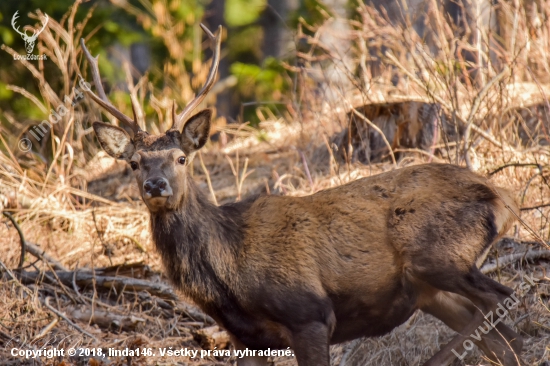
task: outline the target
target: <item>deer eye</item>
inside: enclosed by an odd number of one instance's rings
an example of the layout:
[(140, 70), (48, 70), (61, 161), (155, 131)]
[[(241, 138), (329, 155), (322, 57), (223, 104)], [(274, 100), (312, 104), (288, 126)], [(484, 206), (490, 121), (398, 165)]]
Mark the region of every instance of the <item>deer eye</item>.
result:
[(182, 157), (179, 157), (177, 161), (178, 163), (183, 165), (184, 163), (185, 165), (186, 159), (184, 156), (180, 156)]
[(136, 162), (135, 161), (131, 161), (130, 164), (130, 168), (131, 166), (132, 170), (137, 170), (139, 168), (139, 164)]

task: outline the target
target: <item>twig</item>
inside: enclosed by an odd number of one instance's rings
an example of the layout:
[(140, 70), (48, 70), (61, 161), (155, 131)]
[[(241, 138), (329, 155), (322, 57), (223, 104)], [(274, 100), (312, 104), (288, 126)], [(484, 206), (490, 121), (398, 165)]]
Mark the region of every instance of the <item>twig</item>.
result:
[(240, 179), (239, 179), (237, 188), (238, 190), (237, 195), (238, 193), (237, 201), (240, 201), (241, 199), (242, 188), (244, 181), (248, 176), (254, 172), (254, 168), (248, 172), (247, 171), (249, 158), (247, 157), (246, 156), (245, 161), (243, 166), (243, 170), (242, 170)]
[(200, 164), (205, 174), (207, 182), (207, 184), (213, 200), (217, 207), (218, 203), (216, 197), (215, 192), (212, 185), (209, 173), (203, 161), (202, 155), (200, 151), (198, 152)]
[(52, 267), (49, 263), (45, 263), (47, 264), (56, 280), (59, 284), (59, 286), (64, 293), (75, 303), (79, 303), (69, 292), (66, 287), (61, 281)]
[(83, 329), (79, 326), (66, 317), (65, 315), (56, 309), (52, 307), (49, 303), (51, 297), (47, 297), (44, 302), (45, 306), (55, 314), (60, 317), (64, 320), (71, 326), (83, 334), (91, 338), (96, 341), (99, 341), (96, 337), (91, 334)]
[(481, 104), (481, 100), (485, 98), (490, 89), (506, 75), (509, 71), (509, 67), (506, 65), (502, 71), (486, 84), (484, 88), (477, 94), (474, 100), (473, 104), (466, 122), (466, 128), (463, 135), (464, 143), (463, 151), (466, 164), (468, 168), (472, 170), (469, 154), (471, 148), (470, 139), (470, 133), (473, 124), (475, 120), (474, 118)]
[(32, 297), (33, 295), (31, 291), (19, 281), (15, 275), (8, 269), (4, 263), (0, 260), (0, 265), (3, 269), (11, 278), (14, 281), (30, 296)]
[(356, 352), (357, 352), (359, 347), (362, 343), (363, 340), (360, 338), (355, 340), (350, 343), (349, 344), (342, 357), (339, 366), (346, 366), (348, 362), (348, 359), (351, 359)]
[[(397, 59), (394, 55), (389, 52), (386, 52), (386, 56), (414, 82), (423, 89), (427, 93), (429, 98), (436, 101), (443, 107), (448, 111), (452, 112), (453, 108), (442, 98), (435, 94), (428, 88), (412, 73), (403, 66)], [(503, 148), (503, 145), (491, 135), (476, 125), (472, 125), (471, 129), (499, 148)], [(456, 117), (462, 124), (467, 125), (467, 121), (462, 118), (457, 112)]]
[(540, 205), (529, 207), (524, 207), (520, 208), (521, 211), (525, 211), (538, 209), (541, 208), (550, 206), (550, 203), (545, 203)]
[(362, 119), (381, 135), (382, 138), (387, 147), (388, 147), (390, 155), (392, 159), (392, 164), (393, 162), (395, 168), (397, 165), (394, 153), (390, 143), (389, 142), (386, 137), (382, 130), (371, 121), (364, 115), (358, 111), (352, 106), (348, 101), (348, 104), (350, 104), (351, 110), (357, 116)]
[(489, 173), (488, 172), (488, 176), (491, 176), (509, 167), (535, 167), (539, 169), (541, 171), (543, 167), (539, 164), (531, 163), (510, 163), (501, 166)]
[(42, 113), (46, 115), (49, 114), (48, 110), (45, 108), (43, 104), (39, 101), (37, 97), (26, 90), (20, 87), (13, 85), (6, 85), (6, 89), (14, 91), (21, 94), (28, 99), (34, 103), (42, 112)]
[(504, 256), (498, 257), (495, 262), (487, 263), (481, 267), (480, 271), (485, 274), (493, 272), (502, 267), (508, 264), (521, 260), (549, 259), (550, 259), (550, 250), (539, 250), (535, 251), (525, 251), (527, 252), (509, 254)]
[(301, 157), (302, 161), (306, 174), (307, 177), (312, 190), (314, 190), (314, 184), (309, 170), (305, 155), (300, 149), (297, 149), (297, 150)]
[(527, 313), (523, 315), (516, 320), (513, 325), (515, 326), (525, 319), (529, 316), (529, 313)]
[(279, 175), (275, 169), (273, 169), (272, 172), (276, 179), (276, 181), (274, 185), (274, 190), (277, 186), (277, 183), (281, 183), (279, 185), (282, 191), (285, 196), (287, 194), (287, 190), (285, 188), (282, 183), (282, 179)]
[(536, 238), (539, 243), (546, 247), (550, 249), (550, 245), (544, 241), (542, 237), (537, 233), (523, 220), (521, 218), (505, 201), (497, 190), (494, 190), (494, 193), (499, 197), (501, 201), (504, 205), (516, 218), (521, 224), (527, 230)]
[(34, 244), (30, 242), (26, 242), (26, 249), (29, 253), (45, 262), (47, 262), (56, 270), (66, 271), (69, 270), (58, 261), (49, 255), (42, 249), (35, 244)]
[(333, 152), (331, 148), (328, 140), (326, 135), (324, 134), (322, 135), (325, 145), (326, 146), (330, 156), (329, 158), (330, 174), (331, 177), (335, 175), (336, 175), (334, 169), (334, 165), (336, 162)]
[(20, 227), (14, 217), (9, 213), (5, 211), (3, 211), (3, 215), (9, 219), (12, 223), (16, 229), (19, 235), (21, 248), (20, 260), (19, 262), (18, 269), (22, 268), (25, 260), (26, 250), (26, 241), (25, 241), (23, 233)]
[(52, 322), (51, 322), (42, 329), (38, 335), (37, 335), (33, 338), (33, 342), (41, 338), (50, 332), (55, 326), (58, 322), (58, 317), (54, 318)]
[(78, 260), (75, 266), (75, 269), (73, 273), (72, 284), (73, 291), (77, 294), (78, 297), (86, 303), (86, 302), (83, 297), (80, 293), (78, 289), (78, 287), (76, 283), (76, 275), (78, 272), (78, 268), (79, 262)]
[(126, 235), (120, 235), (116, 237), (111, 240), (126, 239), (127, 239), (131, 241), (139, 251), (143, 253), (147, 253), (147, 251), (141, 243), (134, 238), (130, 236)]

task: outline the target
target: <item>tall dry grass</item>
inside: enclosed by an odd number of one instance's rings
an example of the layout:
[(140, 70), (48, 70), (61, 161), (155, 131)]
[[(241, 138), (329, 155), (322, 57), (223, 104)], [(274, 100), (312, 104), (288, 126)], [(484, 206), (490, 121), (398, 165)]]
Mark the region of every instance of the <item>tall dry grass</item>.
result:
[[(36, 237), (40, 237), (44, 228), (85, 235), (97, 229), (91, 217), (93, 212), (95, 217), (123, 230), (117, 234), (147, 241), (148, 237), (127, 228), (137, 225), (144, 225), (142, 214), (134, 203), (120, 205), (87, 192), (88, 182), (113, 164), (102, 157), (91, 127), (93, 121), (109, 119), (112, 124), (119, 123), (109, 115), (104, 115), (92, 101), (82, 95), (82, 79), (91, 81), (79, 42), (82, 36), (90, 50), (99, 48), (94, 39), (97, 28), (84, 35), (83, 31), (95, 8), (91, 7), (85, 18), (78, 23), (75, 19), (81, 1), (77, 0), (59, 22), (50, 17), (47, 26), (37, 41), (38, 52), (47, 56), (52, 62), (21, 61), (40, 90), (40, 95), (31, 95), (24, 86), (8, 85), (10, 89), (25, 96), (44, 113), (44, 119), (51, 127), (40, 120), (27, 127), (9, 113), (5, 115), (10, 123), (1, 132), (3, 148), (0, 152), (0, 194), (4, 208), (17, 213), (17, 217), (25, 227), (31, 226)], [(154, 111), (144, 116), (145, 128), (155, 134), (170, 129), (173, 103), (183, 107), (205, 80), (209, 67), (208, 62), (202, 63), (201, 31), (197, 22), (195, 42), (181, 42), (185, 23), (174, 19), (166, 3), (154, 1), (144, 1), (145, 11), (138, 10), (125, 2), (113, 2), (135, 16), (143, 27), (165, 41), (170, 57), (160, 69), (140, 76), (120, 54), (113, 53), (126, 76), (126, 84), (111, 84), (111, 102), (127, 115), (132, 115), (128, 94), (139, 101), (145, 111)], [(164, 84), (161, 89), (156, 88), (150, 79), (155, 72), (166, 75)], [(32, 141), (32, 150), (25, 152), (17, 147), (22, 138)], [(182, 54), (193, 54), (192, 70), (188, 70), (183, 60)], [(63, 249), (78, 257), (75, 247), (89, 241), (85, 240)], [(17, 53), (9, 47), (2, 44), (2, 50), (12, 56)], [(30, 16), (38, 20), (45, 18), (39, 10)], [(60, 117), (51, 119), (50, 112), (61, 110)], [(119, 226), (110, 217), (122, 218)], [(36, 126), (45, 132), (45, 136), (38, 134)], [(107, 62), (101, 56), (99, 62)], [(128, 213), (132, 218), (126, 221)]]

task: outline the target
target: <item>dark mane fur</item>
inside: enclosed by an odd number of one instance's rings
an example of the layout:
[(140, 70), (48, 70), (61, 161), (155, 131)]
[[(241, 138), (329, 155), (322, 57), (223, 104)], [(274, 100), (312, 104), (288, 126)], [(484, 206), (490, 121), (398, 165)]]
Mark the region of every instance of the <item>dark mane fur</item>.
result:
[[(240, 202), (223, 205), (218, 207), (212, 204), (190, 179), (188, 185), (189, 194), (177, 210), (151, 213), (151, 226), (154, 242), (163, 260), (171, 280), (184, 294), (192, 299), (215, 318), (225, 318), (223, 309), (234, 304), (232, 291), (227, 284), (227, 275), (233, 271), (241, 248), (244, 228), (243, 214), (258, 197), (252, 197)], [(220, 263), (224, 263), (224, 268), (220, 268)]]

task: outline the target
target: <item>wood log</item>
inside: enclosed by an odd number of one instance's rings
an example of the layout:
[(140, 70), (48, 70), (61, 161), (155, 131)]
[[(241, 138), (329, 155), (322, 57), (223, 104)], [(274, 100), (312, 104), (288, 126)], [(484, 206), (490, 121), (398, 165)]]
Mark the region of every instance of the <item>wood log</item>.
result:
[[(209, 325), (215, 324), (215, 321), (196, 307), (181, 301), (170, 285), (164, 283), (126, 277), (103, 276), (95, 274), (88, 270), (80, 270), (76, 272), (70, 271), (56, 271), (57, 278), (68, 288), (72, 288), (73, 277), (76, 284), (81, 287), (92, 286), (95, 278), (97, 291), (103, 289), (106, 291), (115, 289), (119, 292), (124, 291), (134, 291), (137, 293), (144, 291), (166, 301), (157, 301), (158, 305), (163, 308), (181, 312), (195, 320), (201, 321)], [(55, 278), (52, 271), (40, 272), (21, 271), (18, 275), (20, 281), (25, 284), (32, 284), (39, 283), (44, 280), (51, 282), (48, 278), (52, 279)], [(52, 284), (56, 285), (55, 280)]]
[(550, 250), (529, 250), (529, 251), (518, 253), (514, 253), (502, 256), (497, 259), (492, 259), (483, 265), (480, 270), (482, 273), (487, 274), (495, 271), (511, 263), (523, 260), (530, 261), (541, 259), (545, 259), (550, 260)]
[(124, 330), (126, 331), (131, 330), (135, 330), (138, 325), (145, 322), (145, 319), (131, 315), (127, 315), (127, 316), (115, 314), (104, 310), (96, 309), (92, 312), (92, 309), (88, 307), (78, 307), (76, 308), (68, 308), (66, 311), (71, 319), (77, 320), (83, 323), (87, 323), (95, 324), (104, 329), (113, 329), (119, 331)]
[[(100, 276), (92, 274), (92, 271), (79, 271), (75, 273), (72, 271), (56, 271), (56, 275), (63, 284), (72, 288), (73, 275), (77, 285), (83, 287), (92, 285), (94, 280), (97, 288), (114, 289), (118, 291), (146, 291), (156, 296), (178, 302), (178, 298), (171, 287), (163, 283), (157, 283), (145, 280), (126, 277)], [(19, 275), (21, 282), (25, 284), (40, 282), (48, 275), (53, 276), (52, 271), (47, 271), (42, 273), (38, 272), (28, 272), (24, 271)]]

